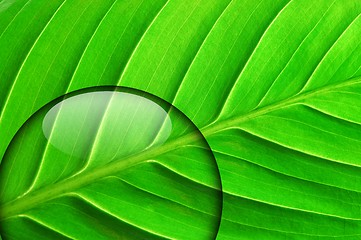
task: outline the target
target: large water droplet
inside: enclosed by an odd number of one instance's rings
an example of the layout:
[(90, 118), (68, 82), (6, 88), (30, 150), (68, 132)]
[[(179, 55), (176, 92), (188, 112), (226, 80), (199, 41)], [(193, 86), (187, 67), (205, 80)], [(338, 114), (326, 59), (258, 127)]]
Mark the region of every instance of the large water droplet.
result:
[[(93, 88), (73, 93), (58, 99), (43, 107), (26, 122), (13, 139), (6, 152), (0, 166), (0, 227), (2, 236), (23, 236), (16, 230), (20, 225), (28, 235), (37, 224), (48, 226), (48, 230), (55, 229), (74, 238), (81, 238), (81, 234), (88, 234), (94, 230), (93, 224), (87, 225), (91, 219), (97, 219), (98, 233), (115, 237), (138, 238), (152, 238), (158, 236), (182, 239), (212, 239), (216, 236), (220, 222), (222, 203), (222, 194), (219, 172), (213, 154), (201, 133), (184, 114), (168, 103), (152, 95), (129, 88)], [(77, 229), (75, 225), (82, 226), (83, 233)]]

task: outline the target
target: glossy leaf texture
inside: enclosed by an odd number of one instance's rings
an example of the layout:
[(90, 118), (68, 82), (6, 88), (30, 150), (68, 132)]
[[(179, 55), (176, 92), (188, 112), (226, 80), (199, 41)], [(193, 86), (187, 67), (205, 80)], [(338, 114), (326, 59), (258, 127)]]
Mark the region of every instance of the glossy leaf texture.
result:
[[(34, 112), (53, 99), (66, 93), (90, 86), (113, 85), (130, 87), (151, 93), (173, 104), (195, 123), (209, 143), (220, 168), (223, 191), (223, 214), (218, 239), (359, 239), (361, 235), (361, 99), (361, 2), (357, 0), (225, 0), (205, 1), (201, 0), (113, 1), (4, 1), (0, 3), (0, 46), (1, 110), (0, 123), (1, 141), (0, 150), (2, 154), (19, 128)], [(25, 219), (19, 226), (31, 224)]]

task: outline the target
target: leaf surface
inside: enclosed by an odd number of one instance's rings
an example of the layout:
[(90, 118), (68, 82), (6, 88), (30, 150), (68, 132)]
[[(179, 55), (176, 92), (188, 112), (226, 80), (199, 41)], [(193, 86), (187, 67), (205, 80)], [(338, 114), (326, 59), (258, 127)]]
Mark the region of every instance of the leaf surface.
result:
[[(12, 137), (31, 114), (53, 99), (66, 93), (89, 86), (116, 85), (136, 88), (153, 94), (173, 104), (195, 123), (207, 140), (216, 158), (221, 174), (224, 196), (222, 222), (218, 235), (218, 239), (358, 239), (361, 234), (361, 184), (360, 180), (361, 154), (360, 104), (361, 64), (361, 3), (356, 0), (341, 1), (281, 0), (248, 1), (244, 0), (190, 1), (102, 1), (47, 2), (39, 1), (1, 2), (0, 44), (3, 63), (0, 68), (1, 83), (0, 150), (2, 156)], [(200, 172), (183, 169), (181, 164), (170, 166), (167, 160), (139, 166), (139, 171), (145, 170), (151, 175), (170, 168), (170, 174), (177, 173), (182, 169), (189, 179), (202, 179)], [(35, 214), (31, 217), (21, 217), (12, 219), (14, 225), (30, 227), (24, 233), (33, 229), (51, 230), (50, 220)], [(77, 206), (94, 209), (86, 203), (88, 191), (67, 199), (59, 198), (65, 217), (75, 213), (66, 208), (68, 200)], [(105, 226), (120, 224), (104, 212), (105, 227), (94, 220), (72, 217), (83, 226), (101, 225), (108, 237), (115, 233)], [(34, 149), (24, 151), (23, 155), (41, 156), (44, 152), (45, 144), (34, 140)], [(118, 183), (116, 178), (107, 179), (134, 190), (132, 183)], [(106, 190), (104, 185), (91, 185), (91, 191)], [(39, 21), (24, 21), (31, 12)], [(137, 226), (120, 226), (136, 232)], [(119, 208), (111, 208), (107, 212), (118, 213)], [(37, 139), (36, 133), (30, 133), (28, 138)], [(143, 182), (137, 178), (138, 189)], [(178, 145), (190, 144), (179, 140)], [(95, 205), (99, 199), (90, 199)]]

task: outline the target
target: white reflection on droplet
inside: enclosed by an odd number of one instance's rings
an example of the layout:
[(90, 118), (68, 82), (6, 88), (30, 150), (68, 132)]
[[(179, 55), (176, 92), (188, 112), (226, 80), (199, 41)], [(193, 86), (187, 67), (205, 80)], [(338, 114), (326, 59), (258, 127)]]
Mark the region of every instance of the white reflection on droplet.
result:
[(85, 158), (89, 158), (90, 162), (97, 162), (103, 159), (113, 159), (142, 151), (148, 147), (163, 144), (168, 138), (172, 129), (171, 119), (163, 108), (153, 101), (144, 97), (130, 93), (113, 91), (99, 91), (80, 94), (66, 99), (57, 104), (49, 110), (44, 118), (42, 125), (43, 133), (52, 146), (72, 156)]

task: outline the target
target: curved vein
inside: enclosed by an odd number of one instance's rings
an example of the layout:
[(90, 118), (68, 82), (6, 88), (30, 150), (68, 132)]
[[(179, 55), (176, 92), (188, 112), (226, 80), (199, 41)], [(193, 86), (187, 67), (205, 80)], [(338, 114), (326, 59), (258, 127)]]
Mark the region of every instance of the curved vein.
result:
[(0, 123), (1, 123), (4, 113), (6, 109), (15, 86), (21, 72), (24, 66), (33, 50), (35, 46), (38, 42), (40, 38), (45, 31), (48, 27), (56, 15), (65, 3), (68, 0), (64, 0), (59, 6), (47, 23), (44, 27), (28, 52), (20, 67), (14, 80), (12, 83), (10, 90), (4, 103), (1, 111), (0, 112)]

